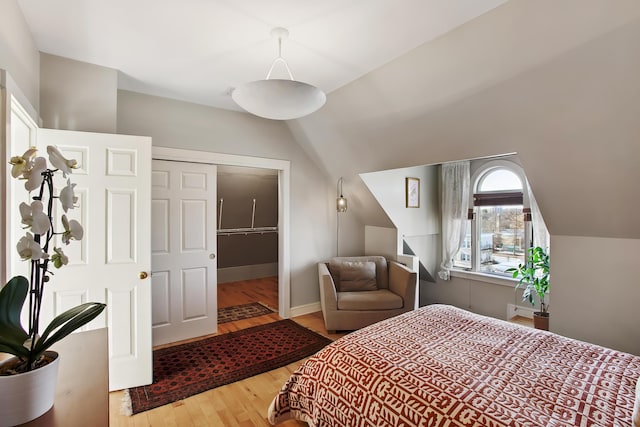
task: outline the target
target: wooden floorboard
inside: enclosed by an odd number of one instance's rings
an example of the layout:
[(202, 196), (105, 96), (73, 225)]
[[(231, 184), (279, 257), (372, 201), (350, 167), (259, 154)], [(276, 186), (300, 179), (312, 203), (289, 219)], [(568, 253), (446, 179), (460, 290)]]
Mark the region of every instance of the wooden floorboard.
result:
[[(249, 427), (270, 425), (266, 419), (267, 409), (271, 401), (288, 378), (300, 365), (304, 359), (263, 374), (210, 390), (177, 402), (131, 416), (123, 415), (121, 409), (123, 391), (110, 392), (110, 427), (179, 427), (200, 426)], [(272, 314), (219, 325), (219, 334), (280, 320), (277, 313), (278, 305), (278, 282), (276, 277), (228, 283), (218, 285), (218, 307), (224, 307), (243, 304), (257, 301), (275, 310)], [(332, 339), (337, 339), (345, 334), (327, 334), (321, 312), (317, 312), (293, 318), (297, 323)], [(295, 421), (288, 421), (278, 425), (284, 427), (305, 426), (308, 424)]]

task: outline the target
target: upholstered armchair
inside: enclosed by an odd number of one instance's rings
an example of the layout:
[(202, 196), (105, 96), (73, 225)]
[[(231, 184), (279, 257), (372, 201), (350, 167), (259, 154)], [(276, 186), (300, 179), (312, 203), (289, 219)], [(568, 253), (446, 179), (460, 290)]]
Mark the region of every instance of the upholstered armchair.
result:
[(417, 273), (394, 261), (387, 261), (383, 256), (367, 256), (363, 257), (335, 257), (327, 263), (318, 263), (321, 305), (326, 329), (331, 332), (338, 330), (354, 330), (414, 309), (416, 300)]

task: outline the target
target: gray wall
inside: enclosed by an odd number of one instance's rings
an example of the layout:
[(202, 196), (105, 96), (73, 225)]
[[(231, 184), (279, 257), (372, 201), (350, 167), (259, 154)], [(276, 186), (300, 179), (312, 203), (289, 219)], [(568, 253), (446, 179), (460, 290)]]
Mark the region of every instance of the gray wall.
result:
[(39, 80), (40, 76), (39, 61), (39, 53), (21, 10), (15, 0), (0, 0), (0, 69), (4, 69), (9, 73), (32, 106), (37, 110), (39, 106)]
[[(17, 154), (8, 152), (8, 117), (6, 117), (6, 109), (10, 104), (9, 93), (16, 96), (33, 118), (37, 119), (36, 111), (39, 105), (39, 55), (34, 42), (21, 11), (15, 0), (0, 0), (0, 157), (2, 161), (0, 165), (0, 216), (0, 245), (6, 249), (5, 225), (7, 217), (7, 212), (5, 188), (9, 167), (7, 161), (8, 157)], [(1, 261), (0, 266), (0, 283), (5, 283), (7, 279), (6, 261)]]
[[(435, 275), (440, 256), (438, 249), (441, 226), (440, 222), (439, 189), (439, 167), (435, 165), (395, 169), (362, 174), (361, 178), (379, 203), (398, 231), (399, 236), (407, 242), (431, 275)], [(405, 180), (408, 177), (420, 178), (420, 208), (407, 208), (405, 197)]]
[[(640, 287), (627, 285), (634, 272), (634, 263), (620, 264), (619, 255), (638, 246), (640, 199), (636, 183), (640, 182), (640, 142), (640, 88), (637, 77), (640, 73), (640, 2), (631, 1), (511, 1), (475, 20), (407, 54), (329, 95), (327, 104), (322, 110), (291, 125), (300, 143), (315, 156), (332, 177), (344, 176), (348, 180), (364, 172), (476, 158), (517, 152), (552, 236), (552, 330), (640, 354), (640, 335), (637, 312), (627, 302), (640, 300)], [(505, 316), (505, 301), (513, 301), (513, 289), (461, 279), (433, 286), (433, 300), (458, 304), (486, 314)], [(588, 329), (590, 311), (580, 305), (581, 295), (598, 295), (607, 301), (599, 310), (600, 327)], [(563, 236), (581, 236), (580, 247), (553, 244)], [(609, 250), (595, 260), (581, 257), (602, 243)], [(577, 259), (595, 268), (593, 274), (576, 274)], [(362, 222), (375, 225), (365, 214)], [(370, 211), (375, 212), (380, 208), (372, 204)], [(369, 212), (369, 204), (358, 207)]]
[(326, 206), (329, 197), (327, 178), (295, 141), (284, 123), (254, 117), (244, 113), (223, 110), (125, 91), (118, 91), (118, 133), (151, 136), (155, 146), (197, 150), (287, 160), (291, 162), (291, 301), (293, 307), (319, 301), (316, 265), (317, 260), (330, 258), (335, 242), (333, 234), (325, 231), (333, 228), (335, 211)]
[[(522, 301), (522, 294), (521, 290), (515, 291), (513, 287), (459, 277), (451, 277), (450, 281), (444, 281), (438, 278), (435, 283), (427, 283), (421, 289), (421, 303), (431, 304), (435, 303), (450, 304), (489, 316), (501, 319), (506, 318), (507, 304), (526, 306)], [(552, 322), (557, 323), (561, 320), (556, 319), (556, 311), (552, 310)], [(555, 306), (556, 299), (554, 294), (553, 302)], [(570, 315), (574, 315), (573, 311)]]
[[(369, 189), (380, 204), (387, 215), (398, 229), (401, 235), (410, 236), (440, 233), (440, 215), (438, 197), (439, 167), (435, 166), (420, 166), (387, 170), (378, 172), (362, 174), (361, 177)], [(408, 177), (420, 178), (420, 208), (407, 208), (405, 197), (405, 180)]]
[[(252, 221), (253, 200), (256, 200), (254, 227), (272, 227), (278, 225), (278, 177), (275, 171), (268, 171), (252, 168), (229, 166), (218, 166), (217, 183), (217, 200), (223, 199), (222, 220), (221, 225), (222, 229), (251, 227)], [(278, 262), (278, 233), (261, 233), (253, 234), (219, 235), (217, 239), (217, 252), (218, 268), (234, 267)], [(218, 221), (221, 214), (218, 210)]]
[(640, 354), (640, 330), (640, 313), (638, 306), (640, 285), (637, 273), (637, 264), (640, 253), (640, 239), (628, 239), (601, 238), (552, 235), (551, 246), (552, 299), (550, 307), (555, 325), (553, 330), (561, 334), (592, 342), (597, 336), (597, 342), (603, 345), (624, 350), (636, 354)]
[(117, 94), (118, 74), (116, 70), (43, 53), (40, 60), (41, 79), (40, 90), (40, 96), (41, 100), (40, 113), (45, 128), (111, 133), (117, 133)]

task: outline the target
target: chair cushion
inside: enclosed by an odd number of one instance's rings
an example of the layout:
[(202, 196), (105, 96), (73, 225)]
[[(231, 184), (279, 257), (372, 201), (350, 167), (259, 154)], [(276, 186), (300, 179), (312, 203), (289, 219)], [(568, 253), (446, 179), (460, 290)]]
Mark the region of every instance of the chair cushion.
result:
[(340, 264), (340, 280), (337, 286), (339, 292), (362, 291), (368, 291), (377, 290), (376, 277), (376, 266), (374, 262), (346, 261)]
[(386, 258), (382, 256), (362, 256), (360, 257), (335, 257), (330, 260), (328, 265), (330, 273), (336, 286), (339, 286), (340, 280), (340, 265), (344, 262), (374, 262), (376, 265), (376, 281), (378, 289), (388, 289), (389, 285), (388, 268)]
[(403, 298), (386, 289), (380, 289), (373, 291), (337, 292), (337, 302), (338, 310), (366, 311), (369, 310), (384, 310), (399, 309), (403, 307)]

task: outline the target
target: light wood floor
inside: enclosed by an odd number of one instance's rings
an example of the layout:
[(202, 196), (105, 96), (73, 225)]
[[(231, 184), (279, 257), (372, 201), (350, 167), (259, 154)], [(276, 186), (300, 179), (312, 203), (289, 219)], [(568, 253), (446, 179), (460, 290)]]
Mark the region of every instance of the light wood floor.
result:
[[(303, 361), (299, 361), (278, 369), (231, 384), (220, 387), (162, 407), (131, 416), (121, 415), (122, 390), (110, 393), (110, 427), (134, 427), (151, 426), (155, 427), (226, 426), (270, 426), (266, 419), (267, 408), (280, 388)], [(223, 307), (257, 301), (277, 310), (277, 278), (266, 278), (218, 285), (218, 306)], [(277, 313), (219, 325), (219, 334), (280, 320)], [(321, 312), (317, 312), (292, 319), (306, 327), (332, 339), (336, 339), (345, 334), (328, 334), (325, 328)], [(306, 426), (306, 423), (288, 421), (279, 425), (283, 427)]]

